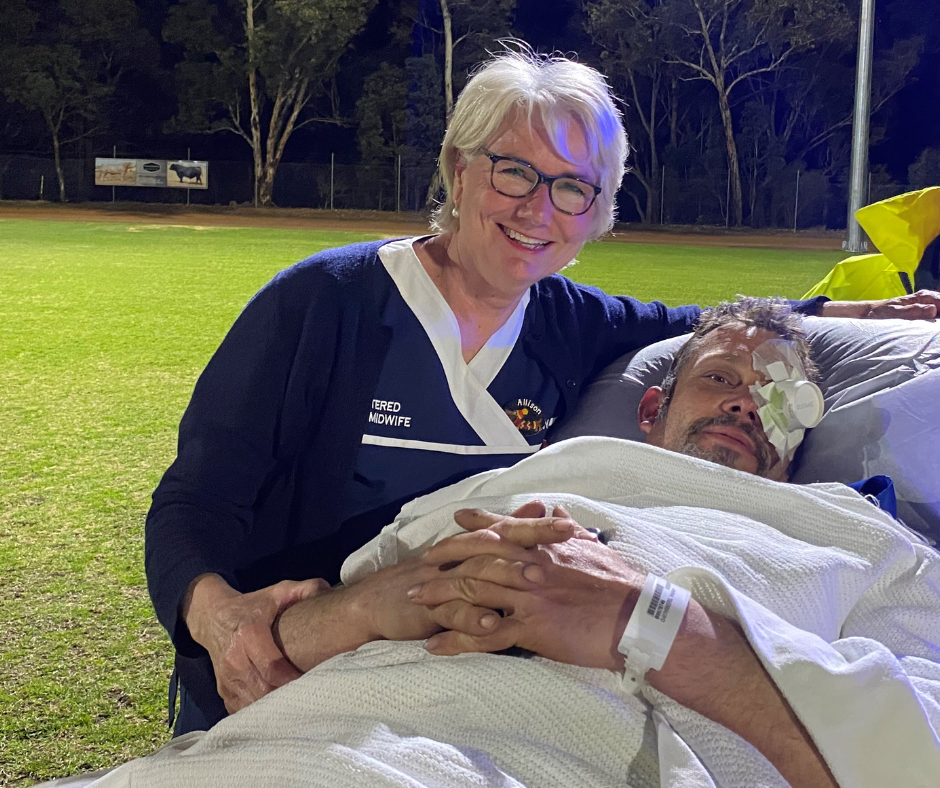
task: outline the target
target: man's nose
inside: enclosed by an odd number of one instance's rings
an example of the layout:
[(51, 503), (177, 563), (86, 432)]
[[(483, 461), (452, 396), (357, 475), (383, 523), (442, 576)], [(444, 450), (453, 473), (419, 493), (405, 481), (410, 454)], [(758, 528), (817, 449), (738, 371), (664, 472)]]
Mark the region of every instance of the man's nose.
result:
[(733, 395), (725, 400), (723, 408), (725, 412), (734, 414), (747, 419), (753, 423), (759, 422), (760, 418), (758, 412), (758, 407), (753, 398), (750, 392), (747, 388), (743, 387)]

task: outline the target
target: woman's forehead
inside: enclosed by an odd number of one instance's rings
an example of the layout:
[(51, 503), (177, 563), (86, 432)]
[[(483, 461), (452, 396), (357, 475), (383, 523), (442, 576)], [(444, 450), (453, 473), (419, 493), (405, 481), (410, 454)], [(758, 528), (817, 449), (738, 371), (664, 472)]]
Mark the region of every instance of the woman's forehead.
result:
[(583, 126), (574, 116), (568, 115), (552, 120), (548, 126), (539, 116), (533, 116), (531, 120), (517, 112), (508, 118), (487, 144), (490, 149), (499, 148), (495, 151), (504, 155), (514, 155), (526, 160), (538, 153), (551, 155), (560, 161), (596, 172), (598, 168), (592, 156), (592, 150)]

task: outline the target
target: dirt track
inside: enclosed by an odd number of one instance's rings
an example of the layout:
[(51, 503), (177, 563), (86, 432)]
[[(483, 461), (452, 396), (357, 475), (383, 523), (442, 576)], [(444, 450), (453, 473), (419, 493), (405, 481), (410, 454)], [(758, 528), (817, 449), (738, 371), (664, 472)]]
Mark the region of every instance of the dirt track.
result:
[[(19, 202), (0, 204), (0, 219), (33, 219), (66, 221), (112, 222), (134, 224), (167, 224), (193, 226), (252, 227), (271, 229), (296, 229), (365, 232), (387, 235), (413, 235), (428, 232), (427, 219), (418, 214), (400, 214), (364, 211), (324, 211), (308, 209), (270, 209), (209, 207), (202, 209), (177, 205), (128, 204), (40, 205)], [(614, 242), (816, 251), (840, 251), (843, 233), (832, 231), (772, 231), (728, 230), (710, 227), (672, 227), (660, 229), (642, 228), (638, 225), (624, 224), (617, 227), (615, 235), (604, 240)]]

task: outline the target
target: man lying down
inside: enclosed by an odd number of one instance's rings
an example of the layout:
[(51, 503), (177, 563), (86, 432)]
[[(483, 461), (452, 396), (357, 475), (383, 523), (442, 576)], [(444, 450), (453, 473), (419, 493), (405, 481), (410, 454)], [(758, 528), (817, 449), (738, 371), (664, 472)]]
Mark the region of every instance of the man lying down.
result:
[(576, 439), (549, 447), (513, 467), (472, 478), (405, 506), (398, 520), (344, 564), (344, 585), (289, 608), (275, 624), (275, 638), (303, 676), (213, 727), (176, 739), (153, 756), (125, 765), (96, 782), (96, 786), (564, 786), (695, 786), (938, 786), (940, 772), (940, 555), (851, 489), (834, 483), (798, 487), (783, 481), (803, 428), (819, 419), (811, 366), (798, 321), (777, 304), (750, 300), (707, 313), (664, 384), (644, 395), (638, 415), (648, 445), (603, 438)]

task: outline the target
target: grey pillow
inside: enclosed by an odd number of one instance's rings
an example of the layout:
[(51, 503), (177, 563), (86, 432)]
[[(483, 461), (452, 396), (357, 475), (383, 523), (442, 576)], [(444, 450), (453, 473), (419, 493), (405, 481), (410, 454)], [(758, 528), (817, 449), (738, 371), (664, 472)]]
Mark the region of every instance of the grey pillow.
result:
[[(935, 322), (891, 320), (882, 321), (806, 318), (806, 328), (820, 372), (826, 410), (822, 423), (808, 434), (790, 480), (796, 483), (831, 481), (849, 483), (878, 474), (889, 475), (895, 483), (900, 519), (935, 540), (940, 538), (940, 324)], [(584, 435), (599, 435), (642, 441), (646, 438), (637, 426), (636, 414), (641, 396), (651, 386), (661, 384), (677, 349), (687, 340), (679, 336), (642, 349), (610, 364), (586, 389), (575, 411), (552, 430), (551, 442)]]

